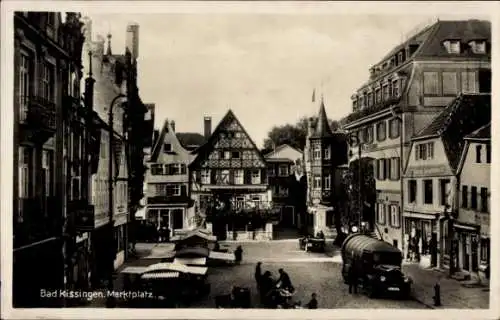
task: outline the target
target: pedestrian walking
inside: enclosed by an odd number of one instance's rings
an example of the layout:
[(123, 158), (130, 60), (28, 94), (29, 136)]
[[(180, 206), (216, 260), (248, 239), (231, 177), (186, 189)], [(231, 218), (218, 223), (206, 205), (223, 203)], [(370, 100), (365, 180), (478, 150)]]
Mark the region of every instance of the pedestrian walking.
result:
[(318, 307), (318, 303), (316, 297), (316, 293), (312, 293), (311, 298), (311, 299), (306, 305), (308, 309), (317, 309)]
[(243, 251), (241, 246), (238, 246), (236, 250), (234, 251), (235, 261), (238, 265), (242, 260), (242, 257)]
[(353, 293), (356, 294), (357, 292), (357, 281), (358, 283), (357, 273), (354, 266), (350, 266), (348, 272), (349, 291), (349, 293)]
[(258, 262), (256, 266), (255, 273), (254, 275), (258, 290), (260, 291), (260, 286), (262, 275), (261, 264), (263, 263), (259, 262)]

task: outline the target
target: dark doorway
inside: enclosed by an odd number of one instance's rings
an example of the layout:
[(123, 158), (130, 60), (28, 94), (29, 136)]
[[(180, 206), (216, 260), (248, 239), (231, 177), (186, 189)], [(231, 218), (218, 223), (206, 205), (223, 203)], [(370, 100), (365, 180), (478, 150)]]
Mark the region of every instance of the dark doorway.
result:
[(482, 93), (491, 93), (491, 70), (489, 70), (483, 69), (479, 71), (479, 92)]
[(281, 208), (281, 225), (285, 227), (293, 227), (295, 224), (295, 220), (294, 213), (295, 215), (294, 208), (295, 207), (289, 206), (285, 206)]
[(183, 209), (173, 209), (172, 216), (172, 225), (173, 229), (182, 229), (184, 224), (184, 213)]

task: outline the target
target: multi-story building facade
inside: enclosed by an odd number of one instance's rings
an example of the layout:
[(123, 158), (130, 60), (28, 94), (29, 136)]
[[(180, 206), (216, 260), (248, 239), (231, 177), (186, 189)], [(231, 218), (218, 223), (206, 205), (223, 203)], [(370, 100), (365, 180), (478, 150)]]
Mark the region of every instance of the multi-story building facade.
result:
[(194, 210), (193, 202), (190, 197), (189, 188), (189, 176), (188, 167), (195, 157), (191, 152), (185, 149), (179, 140), (175, 130), (175, 123), (166, 119), (164, 125), (155, 143), (150, 158), (147, 164), (148, 168), (146, 179), (147, 186), (146, 189), (147, 211), (146, 215), (147, 219), (158, 226), (162, 225), (167, 226), (172, 235), (191, 226), (193, 222)]
[[(128, 228), (142, 195), (143, 183), (140, 176), (143, 172), (143, 150), (148, 130), (152, 134), (151, 124), (144, 121), (144, 115), (147, 110), (137, 95), (136, 78), (137, 67), (135, 53), (127, 49), (125, 54), (116, 55), (112, 53), (111, 42), (111, 35), (107, 35), (108, 41), (106, 46), (104, 38), (100, 37), (96, 41), (92, 41), (92, 21), (86, 18), (84, 28), (85, 36), (84, 52), (91, 52), (91, 58), (84, 66), (84, 70), (94, 77), (94, 93), (91, 101), (94, 113), (93, 118), (94, 130), (99, 133), (99, 156), (94, 159), (91, 181), (92, 203), (95, 207), (91, 231), (92, 269), (92, 286), (99, 286), (103, 280), (109, 280), (110, 272), (120, 266), (127, 257), (128, 247)], [(127, 43), (127, 48), (133, 46)]]
[[(260, 209), (268, 209), (272, 197), (268, 190), (266, 161), (244, 128), (230, 109), (217, 126), (206, 143), (195, 151), (196, 156), (189, 168), (191, 175), (191, 196), (195, 202), (196, 210), (207, 217), (213, 224), (213, 233), (220, 239), (238, 236), (238, 231), (246, 230), (248, 221), (245, 220), (246, 210), (258, 211)], [(219, 219), (215, 217), (217, 211), (231, 214)], [(272, 235), (272, 230), (267, 230), (267, 233)], [(237, 216), (243, 218), (237, 220)]]
[[(453, 101), (423, 130), (413, 137), (407, 166), (404, 175), (403, 182), (405, 198), (404, 203), (404, 229), (409, 231), (408, 252), (417, 254), (424, 258), (423, 264), (444, 267), (449, 266), (450, 257), (456, 260), (458, 255), (450, 253), (454, 240), (449, 229), (449, 220), (447, 215), (457, 216), (458, 206), (456, 189), (459, 182), (458, 175), (458, 166), (466, 135), (491, 121), (491, 94), (461, 94)], [(470, 226), (455, 222), (454, 228), (469, 230)], [(378, 223), (383, 224), (385, 217), (379, 213)]]
[[(65, 205), (67, 172), (58, 164), (65, 163), (65, 134), (68, 127), (68, 110), (75, 106), (80, 106), (79, 91), (72, 80), (79, 81), (80, 77), (82, 35), (80, 28), (79, 14), (67, 13), (65, 22), (59, 12), (15, 12), (14, 17), (15, 40), (14, 45), (14, 167), (20, 169), (14, 170), (13, 263), (13, 307), (48, 307), (61, 306), (62, 301), (58, 299), (43, 299), (40, 295), (40, 290), (62, 289), (66, 287), (69, 258), (65, 248), (76, 237), (75, 233), (66, 234), (74, 227), (72, 219), (67, 215)], [(34, 265), (38, 266), (36, 273), (29, 271)]]
[(382, 238), (401, 249), (405, 246), (403, 242), (403, 234), (409, 233), (404, 228), (402, 216), (402, 171), (409, 152), (410, 139), (431, 122), (433, 118), (461, 92), (491, 92), (491, 70), (490, 59), (491, 34), (489, 21), (469, 20), (467, 21), (439, 21), (420, 31), (406, 41), (397, 46), (377, 64), (370, 68), (370, 77), (352, 96), (353, 112), (342, 121), (344, 129), (359, 139), (351, 145), (351, 162), (357, 158), (361, 147), (361, 157), (373, 159), (375, 173), (377, 198), (376, 211), (387, 217), (388, 224), (377, 224), (377, 228), (382, 229)]
[(335, 208), (335, 194), (340, 186), (341, 176), (339, 166), (347, 163), (347, 143), (344, 134), (339, 132), (332, 132), (328, 120), (323, 99), (321, 99), (320, 109), (316, 121), (310, 119), (308, 126), (307, 141), (304, 153), (304, 157), (306, 164), (306, 172), (308, 183), (308, 212), (312, 215), (312, 219), (308, 219), (312, 227), (311, 231), (315, 234), (321, 230), (328, 237), (336, 233), (335, 225), (335, 215), (341, 214)]
[(459, 161), (457, 172), (459, 177), (458, 189), (456, 192), (459, 204), (457, 220), (454, 225), (457, 230), (458, 246), (458, 269), (476, 276), (480, 275), (481, 280), (489, 280), (488, 270), (490, 263), (491, 250), (490, 246), (491, 230), (490, 214), (491, 210), (491, 184), (490, 180), (491, 166), (491, 124), (487, 124), (465, 137), (465, 145)]
[(302, 152), (284, 143), (283, 145), (277, 146), (275, 150), (264, 155), (267, 165), (267, 174), (269, 186), (272, 192), (272, 199), (273, 207), (279, 208), (280, 214), (280, 224), (285, 227), (293, 227), (300, 226), (300, 218), (296, 203), (296, 199), (291, 191), (294, 180), (297, 181), (295, 174), (296, 163), (302, 161), (303, 156)]

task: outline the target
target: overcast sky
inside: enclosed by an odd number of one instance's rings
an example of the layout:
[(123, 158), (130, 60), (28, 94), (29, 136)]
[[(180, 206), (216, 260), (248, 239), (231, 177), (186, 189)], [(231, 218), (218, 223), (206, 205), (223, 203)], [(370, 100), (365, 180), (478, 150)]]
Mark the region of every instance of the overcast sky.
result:
[(317, 88), (318, 96), (324, 93), (327, 115), (333, 119), (340, 119), (351, 111), (350, 97), (360, 85), (368, 79), (368, 69), (411, 33), (418, 25), (422, 27), (436, 16), (410, 15), (354, 15), (312, 14), (308, 15), (244, 14), (161, 14), (125, 14), (90, 14), (94, 36), (111, 32), (113, 53), (124, 53), (126, 25), (131, 21), (140, 24), (139, 49), (139, 90), (143, 102), (156, 104), (156, 127), (160, 127), (166, 118), (175, 120), (178, 132), (203, 132), (203, 115), (213, 116), (213, 129), (230, 107), (259, 147), (270, 129), (275, 125), (294, 123), (302, 116), (310, 116), (318, 113), (319, 105), (311, 103), (312, 89)]

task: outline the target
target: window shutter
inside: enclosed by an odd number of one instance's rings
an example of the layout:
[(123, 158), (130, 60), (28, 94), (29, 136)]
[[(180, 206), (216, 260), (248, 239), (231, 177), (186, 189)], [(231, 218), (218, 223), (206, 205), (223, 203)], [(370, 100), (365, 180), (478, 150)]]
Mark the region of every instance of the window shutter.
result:
[(186, 164), (181, 164), (181, 174), (186, 174), (187, 171)]
[(187, 196), (187, 186), (185, 185), (181, 185), (181, 196)]
[(267, 184), (267, 173), (265, 169), (261, 169), (260, 172), (261, 170), (261, 184)]
[(249, 170), (244, 170), (244, 184), (251, 184), (251, 171)]
[(210, 180), (211, 184), (215, 184), (217, 183), (216, 174), (216, 170), (211, 170), (210, 173)]

